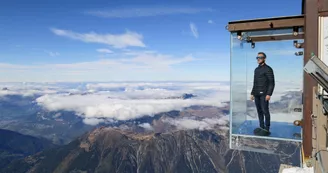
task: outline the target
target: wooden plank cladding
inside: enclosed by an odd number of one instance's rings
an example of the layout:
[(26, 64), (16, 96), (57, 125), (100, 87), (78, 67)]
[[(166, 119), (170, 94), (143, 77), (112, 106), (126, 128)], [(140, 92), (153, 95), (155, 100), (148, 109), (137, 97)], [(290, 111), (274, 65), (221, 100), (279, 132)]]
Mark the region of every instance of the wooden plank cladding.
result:
[(267, 18), (250, 20), (236, 21), (229, 22), (227, 28), (230, 32), (243, 31), (267, 30), (274, 29), (280, 29), (298, 27), (303, 27), (305, 22), (303, 14), (299, 16), (289, 16), (285, 17)]

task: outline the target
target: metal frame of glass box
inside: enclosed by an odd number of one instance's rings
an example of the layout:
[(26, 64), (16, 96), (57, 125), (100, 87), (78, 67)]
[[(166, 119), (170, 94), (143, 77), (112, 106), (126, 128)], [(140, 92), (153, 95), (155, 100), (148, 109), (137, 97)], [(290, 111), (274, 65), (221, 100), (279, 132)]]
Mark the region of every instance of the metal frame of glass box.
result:
[[(227, 28), (231, 33), (233, 35), (237, 35), (237, 37), (245, 43), (249, 43), (251, 44), (246, 46), (254, 45), (258, 42), (272, 41), (293, 40), (296, 48), (303, 48), (303, 43), (300, 42), (304, 37), (303, 27), (304, 25), (304, 18), (301, 14), (301, 16), (292, 16), (275, 18), (271, 18), (251, 20), (238, 21), (230, 22)], [(231, 83), (231, 87), (230, 96), (231, 100), (230, 105), (230, 148), (235, 149), (268, 153), (277, 154), (281, 154), (285, 151), (274, 150), (276, 151), (272, 153), (272, 149), (261, 149), (261, 146), (256, 147), (242, 146), (232, 144), (237, 140), (254, 140), (258, 143), (266, 143), (270, 142), (275, 143), (278, 141), (282, 143), (287, 142), (296, 146), (300, 150), (300, 142), (302, 142), (302, 138), (295, 139), (276, 137), (270, 137), (256, 136), (248, 134), (239, 134), (234, 132), (234, 121), (235, 121), (233, 116), (234, 110), (233, 111), (234, 105), (234, 94), (233, 83)], [(231, 80), (233, 77), (233, 57), (231, 57)], [(300, 116), (296, 121), (301, 121), (302, 116)], [(301, 132), (301, 127), (296, 127)], [(245, 97), (247, 97), (247, 91), (245, 91)], [(247, 100), (241, 100), (246, 104)], [(233, 42), (233, 38), (231, 38), (231, 42)], [(294, 126), (292, 123), (288, 125)], [(233, 54), (232, 49), (230, 54)], [(230, 82), (234, 82), (232, 79)], [(247, 116), (246, 114), (243, 116)]]

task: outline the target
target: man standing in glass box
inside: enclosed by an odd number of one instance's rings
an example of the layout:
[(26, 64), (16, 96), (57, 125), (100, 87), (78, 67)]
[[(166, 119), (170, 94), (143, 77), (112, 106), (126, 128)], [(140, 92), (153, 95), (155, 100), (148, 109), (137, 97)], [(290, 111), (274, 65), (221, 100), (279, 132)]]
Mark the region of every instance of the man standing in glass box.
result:
[(263, 52), (259, 52), (256, 58), (259, 65), (258, 66), (255, 70), (254, 72), (254, 76), (253, 87), (251, 93), (251, 100), (255, 100), (255, 104), (257, 109), (259, 120), (260, 129), (258, 128), (254, 130), (255, 134), (263, 136), (270, 135), (270, 122), (269, 101), (270, 99), (274, 90), (275, 84), (274, 73), (271, 67), (269, 66), (265, 63), (266, 59), (266, 54)]

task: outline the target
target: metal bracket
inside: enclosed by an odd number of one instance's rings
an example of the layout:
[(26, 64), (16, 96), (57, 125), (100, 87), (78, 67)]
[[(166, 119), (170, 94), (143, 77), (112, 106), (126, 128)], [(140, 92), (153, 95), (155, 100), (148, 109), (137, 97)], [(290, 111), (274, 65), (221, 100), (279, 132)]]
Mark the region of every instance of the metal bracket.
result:
[(323, 107), (322, 113), (326, 116), (328, 115), (328, 95), (319, 95), (321, 94), (317, 95), (317, 97), (320, 101), (322, 103)]

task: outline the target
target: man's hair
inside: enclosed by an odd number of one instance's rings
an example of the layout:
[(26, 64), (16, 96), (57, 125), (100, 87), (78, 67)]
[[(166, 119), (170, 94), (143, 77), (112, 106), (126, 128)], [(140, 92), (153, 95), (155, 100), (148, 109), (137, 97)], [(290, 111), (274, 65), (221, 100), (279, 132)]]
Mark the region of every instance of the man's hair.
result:
[(258, 52), (258, 54), (260, 54), (264, 56), (264, 58), (266, 58), (266, 54), (263, 52)]

